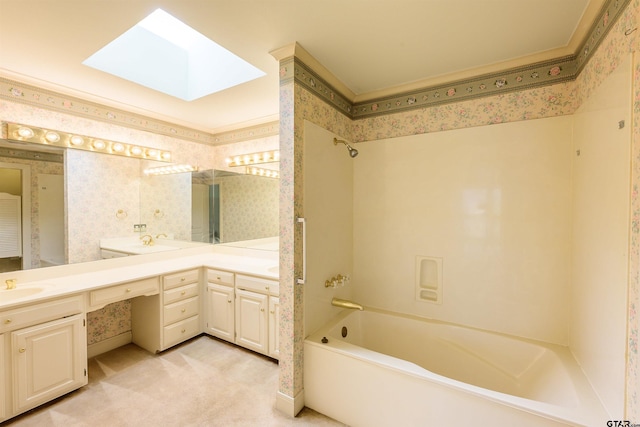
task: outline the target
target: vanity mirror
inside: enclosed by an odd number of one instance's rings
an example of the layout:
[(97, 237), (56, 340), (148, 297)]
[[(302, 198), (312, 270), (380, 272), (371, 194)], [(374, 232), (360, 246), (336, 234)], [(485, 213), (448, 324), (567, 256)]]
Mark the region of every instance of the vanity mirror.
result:
[[(32, 191), (23, 202), (27, 219), (23, 221), (22, 234), (27, 243), (27, 251), (20, 257), (0, 258), (0, 272), (54, 265), (66, 262), (75, 263), (101, 259), (99, 241), (104, 238), (125, 237), (138, 238), (144, 234), (159, 235), (166, 234), (169, 239), (216, 244), (250, 245), (256, 248), (277, 250), (279, 183), (277, 179), (216, 170), (153, 176), (145, 176), (141, 171), (154, 163), (146, 160), (113, 156), (84, 151), (60, 149), (42, 151), (42, 146), (36, 151), (27, 144), (19, 144), (9, 141), (0, 141), (0, 148), (10, 151), (20, 151), (25, 158), (8, 157), (7, 151), (0, 151), (0, 165), (11, 164), (10, 169), (30, 168), (29, 187)], [(39, 175), (53, 175), (58, 184), (58, 197), (43, 202), (44, 192)], [(58, 206), (59, 215), (43, 214), (43, 209)], [(55, 255), (42, 256), (47, 245), (51, 242)], [(133, 231), (136, 224), (146, 224), (144, 231)], [(46, 184), (47, 190), (52, 189), (54, 184)]]

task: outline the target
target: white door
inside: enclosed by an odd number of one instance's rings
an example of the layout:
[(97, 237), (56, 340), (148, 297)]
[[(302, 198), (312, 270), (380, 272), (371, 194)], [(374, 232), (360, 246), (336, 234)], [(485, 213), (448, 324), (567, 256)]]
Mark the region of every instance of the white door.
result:
[(19, 330), (12, 333), (12, 361), (14, 380), (14, 412), (19, 413), (60, 396), (87, 384), (87, 362), (86, 329), (84, 325), (84, 315), (76, 315), (70, 317)]
[(236, 344), (264, 354), (268, 353), (267, 319), (268, 297), (265, 295), (238, 289), (236, 289)]
[(206, 328), (208, 333), (214, 336), (233, 342), (235, 329), (234, 324), (235, 320), (234, 315), (234, 288), (211, 283), (209, 283), (207, 290), (207, 305), (206, 309), (207, 319), (207, 323)]

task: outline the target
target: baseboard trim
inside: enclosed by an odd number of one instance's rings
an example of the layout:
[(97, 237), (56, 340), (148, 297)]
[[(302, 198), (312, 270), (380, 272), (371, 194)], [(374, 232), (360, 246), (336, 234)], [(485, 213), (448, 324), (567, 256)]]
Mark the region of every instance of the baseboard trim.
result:
[(132, 342), (132, 335), (131, 331), (129, 331), (118, 335), (87, 346), (87, 357), (91, 358), (122, 346), (128, 344)]
[(304, 405), (304, 390), (302, 390), (293, 398), (278, 391), (276, 399), (276, 409), (283, 413), (292, 417), (294, 417), (303, 409)]

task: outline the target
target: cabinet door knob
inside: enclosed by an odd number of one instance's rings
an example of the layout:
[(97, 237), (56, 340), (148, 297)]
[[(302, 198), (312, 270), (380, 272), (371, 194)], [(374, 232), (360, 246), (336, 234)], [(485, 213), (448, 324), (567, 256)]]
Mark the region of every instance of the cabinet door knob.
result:
[(233, 302), (229, 299), (228, 302), (229, 303)]
[(270, 312), (271, 314), (275, 314), (275, 311), (271, 310)]
[(186, 331), (186, 329), (182, 329), (181, 332), (181, 333), (185, 333)]
[(128, 287), (126, 290), (127, 293), (130, 293), (131, 291), (130, 287), (129, 289)]
[(261, 308), (260, 311), (263, 312), (265, 311), (264, 308)]
[(186, 293), (186, 291), (182, 291), (181, 294), (181, 295), (185, 295)]
[(185, 277), (181, 277), (180, 281), (182, 282), (186, 280), (186, 278)]
[(26, 351), (26, 349), (25, 348), (21, 348), (17, 351), (19, 351), (19, 353), (25, 353)]
[(218, 279), (216, 280), (221, 280), (221, 277), (219, 276), (215, 277)]
[(265, 286), (265, 290), (269, 291), (267, 290), (269, 290), (269, 286)]
[(9, 324), (13, 321), (10, 319), (5, 319), (4, 322), (4, 324)]
[(181, 311), (183, 313), (187, 312), (185, 311), (187, 310), (183, 308)]

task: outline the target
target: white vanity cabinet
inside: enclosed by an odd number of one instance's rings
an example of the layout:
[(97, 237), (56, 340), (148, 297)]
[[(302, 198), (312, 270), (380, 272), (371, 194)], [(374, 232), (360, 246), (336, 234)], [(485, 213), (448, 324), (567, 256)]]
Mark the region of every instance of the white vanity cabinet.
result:
[(205, 332), (209, 334), (271, 357), (277, 359), (279, 355), (278, 347), (279, 309), (279, 283), (273, 280), (220, 270), (207, 268), (207, 288)]
[(279, 282), (263, 278), (237, 274), (236, 279), (236, 343), (240, 345), (274, 358), (278, 358), (277, 340), (278, 330), (279, 304), (278, 298), (279, 292)]
[(158, 277), (151, 277), (150, 278), (142, 279), (106, 287), (88, 292), (88, 311), (93, 311), (102, 308), (108, 304), (133, 298), (140, 296), (148, 296), (158, 294)]
[(279, 341), (279, 322), (280, 314), (279, 297), (277, 296), (270, 295), (269, 300), (269, 323), (268, 328), (269, 332), (269, 350), (268, 354), (271, 358), (279, 359), (279, 350), (280, 346)]
[(267, 333), (268, 319), (267, 315), (268, 303), (268, 296), (266, 295), (241, 289), (236, 289), (236, 306), (235, 310), (236, 318), (236, 343), (244, 347), (264, 354), (268, 353), (268, 337)]
[(149, 351), (157, 353), (193, 337), (201, 333), (199, 316), (200, 308), (200, 268), (196, 268), (162, 276), (162, 292), (154, 297), (136, 298), (132, 300), (132, 342)]
[(212, 269), (207, 269), (207, 278), (206, 317), (205, 332), (213, 336), (232, 342), (235, 340), (235, 303), (234, 274), (230, 272)]
[(0, 421), (8, 417), (12, 417), (83, 386), (87, 384), (87, 361), (86, 326), (83, 298), (79, 296), (56, 300), (8, 310), (0, 313), (1, 322), (0, 327), (4, 359), (0, 368), (4, 371), (4, 398), (2, 403), (3, 411)]

